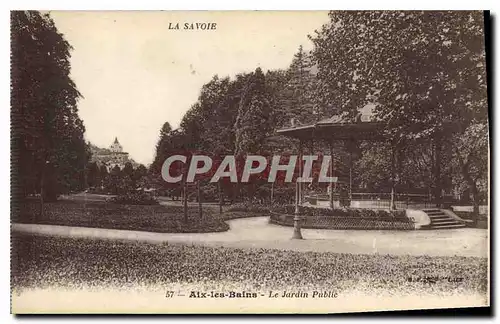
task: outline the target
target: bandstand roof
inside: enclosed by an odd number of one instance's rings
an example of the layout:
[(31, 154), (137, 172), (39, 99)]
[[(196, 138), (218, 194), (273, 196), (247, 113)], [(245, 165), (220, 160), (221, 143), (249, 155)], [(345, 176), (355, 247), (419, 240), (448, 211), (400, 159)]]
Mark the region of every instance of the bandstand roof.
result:
[(340, 140), (382, 140), (386, 139), (383, 135), (383, 123), (376, 120), (372, 111), (374, 108), (361, 109), (355, 121), (343, 115), (336, 115), (332, 117), (321, 120), (313, 124), (287, 127), (276, 131), (277, 135), (281, 135), (302, 140), (323, 140), (327, 141)]

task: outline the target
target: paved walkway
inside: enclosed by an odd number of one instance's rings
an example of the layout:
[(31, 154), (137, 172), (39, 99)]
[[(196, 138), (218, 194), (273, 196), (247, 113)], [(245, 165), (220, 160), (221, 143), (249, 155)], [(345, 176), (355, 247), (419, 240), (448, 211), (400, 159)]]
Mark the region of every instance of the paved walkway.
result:
[(267, 217), (237, 219), (228, 221), (231, 228), (228, 232), (214, 233), (160, 233), (120, 230), (49, 225), (25, 224), (12, 224), (12, 231), (71, 237), (80, 237), (131, 240), (158, 243), (162, 242), (245, 248), (273, 248), (285, 250), (333, 252), (340, 253), (411, 255), (451, 256), (455, 255), (488, 257), (488, 231), (483, 229), (462, 228), (458, 229), (418, 231), (377, 231), (355, 230), (322, 230), (302, 229), (304, 240), (290, 240), (293, 228), (269, 224)]

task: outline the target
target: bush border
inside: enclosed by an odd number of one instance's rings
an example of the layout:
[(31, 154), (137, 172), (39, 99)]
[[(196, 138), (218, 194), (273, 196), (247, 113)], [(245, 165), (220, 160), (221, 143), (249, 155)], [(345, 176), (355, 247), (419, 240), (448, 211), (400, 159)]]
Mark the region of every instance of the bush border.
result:
[[(415, 230), (415, 224), (409, 220), (406, 222), (399, 220), (382, 220), (364, 217), (334, 216), (322, 216), (300, 215), (304, 218), (314, 219), (315, 218), (326, 218), (328, 221), (323, 224), (305, 224), (303, 220), (301, 228), (312, 229), (334, 229), (343, 230), (347, 229), (356, 230)], [(277, 213), (270, 211), (270, 223), (283, 226), (294, 227), (294, 219), (295, 215), (289, 214)], [(341, 225), (349, 221), (356, 222), (373, 222), (371, 225), (380, 224), (384, 224), (380, 227), (372, 226), (347, 226)]]

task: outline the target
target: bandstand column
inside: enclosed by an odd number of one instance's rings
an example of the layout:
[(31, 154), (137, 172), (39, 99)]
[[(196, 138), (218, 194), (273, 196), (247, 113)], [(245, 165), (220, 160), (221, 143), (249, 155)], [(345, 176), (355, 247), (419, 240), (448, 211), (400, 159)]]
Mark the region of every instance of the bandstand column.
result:
[(353, 163), (352, 152), (354, 148), (354, 141), (351, 137), (344, 143), (347, 143), (346, 147), (347, 146), (349, 158), (349, 165), (348, 163), (349, 169), (349, 178), (348, 195), (349, 207), (353, 206), (352, 205), (352, 175)]
[(395, 144), (393, 141), (391, 144), (391, 193), (390, 206), (390, 210), (395, 210), (396, 208), (395, 195)]
[(435, 165), (434, 170), (434, 177), (435, 181), (434, 188), (434, 203), (436, 208), (441, 208), (443, 200), (442, 189), (441, 169), (442, 147), (442, 143), (441, 134), (435, 134), (434, 141), (435, 158), (434, 161)]
[[(314, 137), (312, 137), (309, 143), (310, 145), (309, 150), (309, 154), (314, 155)], [(311, 181), (308, 187), (311, 189), (313, 188), (313, 181)], [(301, 202), (302, 204), (304, 201), (304, 193)], [(312, 168), (311, 171), (311, 175), (313, 178), (312, 172)], [(308, 195), (311, 196), (311, 193)], [(313, 199), (312, 196), (311, 199)]]
[[(352, 146), (350, 146), (349, 153), (349, 205), (351, 208), (352, 204), (352, 170), (353, 166), (352, 151)], [(351, 143), (352, 145), (352, 142)]]
[[(330, 162), (330, 177), (333, 177), (333, 173), (334, 169), (333, 166), (334, 162), (333, 155), (333, 145), (331, 141), (329, 142)], [(329, 186), (330, 191), (329, 196), (329, 205), (332, 210), (334, 207), (334, 183), (330, 181)]]
[[(294, 226), (294, 230), (293, 234), (292, 239), (303, 239), (301, 232), (301, 222), (302, 218), (301, 218), (299, 205), (301, 200), (301, 184), (300, 182), (296, 180), (296, 198), (295, 205)], [(302, 166), (301, 168), (302, 162), (302, 140), (300, 140), (299, 145), (299, 151), (297, 159), (298, 164), (299, 162), (298, 170), (298, 174), (297, 179), (301, 176), (302, 170)]]

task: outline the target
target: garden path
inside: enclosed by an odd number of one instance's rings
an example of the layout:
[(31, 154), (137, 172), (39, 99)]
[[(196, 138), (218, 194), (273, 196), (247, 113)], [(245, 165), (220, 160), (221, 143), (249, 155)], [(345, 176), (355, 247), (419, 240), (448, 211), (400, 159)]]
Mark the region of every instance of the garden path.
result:
[(12, 225), (12, 230), (39, 234), (104, 239), (143, 241), (158, 243), (165, 243), (198, 244), (212, 246), (220, 246), (240, 248), (269, 248), (285, 250), (367, 254), (416, 255), (443, 256), (469, 256), (488, 257), (488, 231), (483, 229), (462, 228), (458, 229), (405, 231), (349, 230), (302, 229), (304, 240), (291, 240), (293, 228), (270, 224), (267, 217), (255, 217), (229, 220), (230, 230), (226, 232), (214, 233), (159, 233), (135, 231), (95, 228), (62, 226), (52, 225), (20, 224), (16, 223)]

